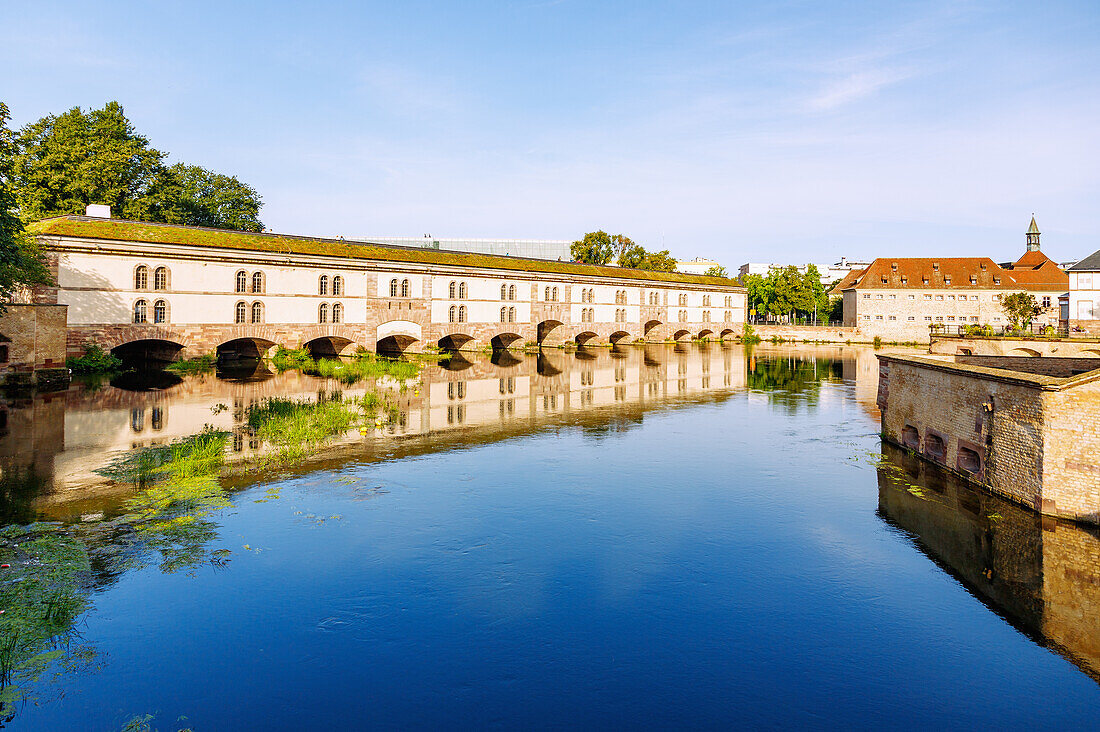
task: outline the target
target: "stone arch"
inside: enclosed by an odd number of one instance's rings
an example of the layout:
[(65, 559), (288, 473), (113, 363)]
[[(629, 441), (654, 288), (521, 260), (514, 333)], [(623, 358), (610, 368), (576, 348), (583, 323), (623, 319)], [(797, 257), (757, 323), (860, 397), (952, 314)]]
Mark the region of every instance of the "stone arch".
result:
[(720, 339), (724, 340), (728, 337), (732, 337), (736, 335), (736, 332), (731, 328), (725, 328), (720, 332), (719, 337)]
[(172, 362), (179, 360), (186, 345), (174, 339), (154, 338), (139, 338), (116, 345), (110, 349), (111, 353), (121, 359), (125, 368), (160, 368)]
[(630, 334), (626, 331), (616, 331), (611, 333), (608, 339), (610, 343), (617, 344), (621, 342), (630, 338)]
[(583, 331), (576, 334), (573, 340), (579, 345), (584, 345), (598, 338), (598, 334), (591, 331)]
[(655, 319), (645, 323), (643, 327), (643, 336), (649, 338), (651, 335), (656, 336), (657, 334), (656, 329), (660, 328), (663, 324), (661, 321)]
[(508, 332), (500, 333), (492, 337), (490, 341), (491, 345), (494, 350), (503, 350), (517, 344), (523, 339), (519, 334)]
[(347, 355), (357, 344), (353, 340), (340, 336), (331, 335), (327, 336), (321, 336), (305, 342), (303, 345), (314, 359), (323, 358), (336, 358), (342, 355)]
[(442, 336), (438, 341), (437, 345), (441, 350), (454, 351), (476, 346), (474, 337), (464, 333), (453, 333)]
[(537, 324), (537, 342), (541, 345), (557, 345), (565, 340), (565, 330), (564, 325), (561, 321), (555, 320), (544, 320)]
[(700, 340), (714, 335), (713, 331), (707, 328), (703, 328), (699, 333), (697, 337)]
[(398, 333), (380, 338), (376, 343), (376, 352), (380, 354), (401, 355), (411, 348), (414, 344), (419, 343), (419, 339), (403, 334)]
[(1080, 352), (1082, 356), (1096, 357), (1100, 357), (1100, 349), (1085, 349)]
[(218, 363), (260, 360), (268, 350), (277, 345), (275, 341), (267, 338), (252, 336), (232, 338), (221, 343), (216, 348)]
[(681, 329), (676, 331), (673, 335), (673, 340), (679, 341), (690, 340), (691, 336), (691, 332), (685, 329)]
[(1037, 350), (1021, 347), (1011, 350), (1007, 355), (1014, 356), (1020, 356), (1037, 357), (1041, 355)]

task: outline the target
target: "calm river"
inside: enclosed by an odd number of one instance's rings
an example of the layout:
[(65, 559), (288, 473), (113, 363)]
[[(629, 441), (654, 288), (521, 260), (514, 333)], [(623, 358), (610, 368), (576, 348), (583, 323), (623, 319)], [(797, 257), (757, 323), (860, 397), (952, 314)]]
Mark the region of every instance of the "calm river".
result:
[[(0, 728), (115, 730), (144, 724), (159, 730), (422, 728), (760, 727), (1093, 728), (1100, 717), (1100, 541), (1092, 530), (1043, 519), (945, 477), (880, 444), (875, 402), (877, 363), (872, 350), (854, 347), (723, 346), (714, 344), (458, 358), (424, 368), (420, 385), (399, 393), (389, 422), (349, 432), (293, 468), (259, 469), (265, 447), (244, 425), (249, 406), (272, 396), (330, 400), (359, 390), (294, 372), (117, 379), (0, 406), (0, 525), (0, 629)], [(188, 510), (166, 521), (126, 522), (138, 495), (148, 506), (160, 488), (112, 481), (106, 469), (145, 449), (191, 436), (208, 424), (232, 434), (226, 449), (233, 471), (196, 492)]]

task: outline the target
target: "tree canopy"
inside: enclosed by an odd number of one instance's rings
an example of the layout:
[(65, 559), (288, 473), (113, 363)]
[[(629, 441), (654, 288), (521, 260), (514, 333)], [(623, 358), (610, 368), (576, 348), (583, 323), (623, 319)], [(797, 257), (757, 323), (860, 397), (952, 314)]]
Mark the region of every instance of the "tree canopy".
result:
[(614, 255), (615, 249), (611, 235), (601, 230), (596, 232), (586, 233), (582, 240), (573, 242), (570, 248), (571, 254), (574, 260), (588, 264), (605, 265), (609, 263)]
[(803, 273), (795, 266), (771, 268), (766, 275), (749, 274), (741, 278), (741, 284), (746, 288), (749, 307), (759, 314), (784, 315), (792, 318), (816, 316), (820, 318), (827, 317), (831, 310), (828, 298), (816, 267), (811, 263)]
[(26, 235), (23, 222), (16, 214), (17, 198), (12, 182), (15, 146), (14, 135), (7, 125), (9, 118), (9, 108), (0, 101), (0, 313), (4, 312), (4, 303), (12, 300), (16, 291), (21, 288), (51, 282), (51, 277), (42, 254), (37, 248), (32, 238)]
[(146, 137), (139, 135), (117, 102), (109, 102), (102, 108), (85, 111), (77, 106), (59, 115), (49, 115), (22, 128), (14, 140), (12, 178), (20, 215), (26, 221), (66, 214), (83, 214), (88, 203), (110, 204), (113, 216), (126, 219), (260, 231), (263, 227), (257, 215), (263, 202), (256, 191), (236, 178), (186, 164), (165, 165), (166, 154), (152, 147)]
[(705, 276), (728, 278), (727, 270), (722, 265), (715, 265), (704, 272)]
[(1004, 296), (1001, 301), (1001, 308), (1010, 321), (1013, 327), (1029, 326), (1035, 316), (1040, 314), (1041, 310), (1034, 296), (1024, 292), (1016, 292)]

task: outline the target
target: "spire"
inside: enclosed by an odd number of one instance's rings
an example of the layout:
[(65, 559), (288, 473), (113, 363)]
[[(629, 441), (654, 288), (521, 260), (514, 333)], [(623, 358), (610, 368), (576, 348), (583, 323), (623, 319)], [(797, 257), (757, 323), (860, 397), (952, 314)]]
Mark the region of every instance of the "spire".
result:
[(1039, 251), (1040, 247), (1040, 232), (1037, 226), (1035, 218), (1033, 213), (1030, 225), (1026, 234), (1028, 251)]

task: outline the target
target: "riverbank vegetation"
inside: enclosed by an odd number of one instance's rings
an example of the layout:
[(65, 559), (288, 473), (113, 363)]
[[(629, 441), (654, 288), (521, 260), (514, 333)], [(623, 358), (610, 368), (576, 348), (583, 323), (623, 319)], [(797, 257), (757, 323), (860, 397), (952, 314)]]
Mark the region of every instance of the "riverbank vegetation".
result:
[(84, 353), (80, 356), (66, 358), (66, 366), (75, 374), (95, 374), (116, 372), (122, 369), (123, 363), (121, 359), (97, 345), (90, 343), (84, 345)]
[(288, 349), (279, 347), (271, 359), (272, 366), (279, 372), (295, 369), (307, 374), (333, 379), (348, 385), (366, 380), (387, 377), (400, 381), (417, 378), (421, 366), (415, 362), (381, 357), (367, 351), (356, 352), (351, 358), (344, 360), (330, 358), (314, 359), (306, 348)]
[(214, 370), (217, 364), (217, 356), (214, 354), (205, 354), (195, 358), (176, 361), (167, 365), (164, 370), (181, 375), (187, 375), (203, 373), (207, 373)]

